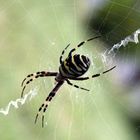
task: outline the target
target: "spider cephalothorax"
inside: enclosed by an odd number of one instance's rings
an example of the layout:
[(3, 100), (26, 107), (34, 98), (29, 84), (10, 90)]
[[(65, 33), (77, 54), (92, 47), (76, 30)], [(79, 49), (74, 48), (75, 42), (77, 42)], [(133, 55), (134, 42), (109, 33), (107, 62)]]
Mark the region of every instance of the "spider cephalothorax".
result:
[(52, 72), (42, 71), (31, 74), (30, 74), (23, 80), (22, 85), (23, 87), (21, 97), (23, 97), (23, 93), (27, 85), (35, 79), (41, 77), (55, 76), (55, 80), (57, 83), (53, 89), (49, 94), (45, 101), (40, 107), (37, 114), (35, 120), (35, 124), (37, 121), (37, 119), (40, 113), (42, 112), (42, 128), (44, 125), (44, 115), (49, 103), (55, 95), (58, 90), (62, 85), (65, 81), (70, 85), (83, 90), (89, 91), (88, 89), (81, 87), (80, 87), (76, 85), (71, 83), (70, 80), (88, 80), (88, 79), (97, 77), (110, 71), (116, 67), (116, 66), (113, 67), (101, 73), (95, 74), (90, 77), (80, 77), (86, 73), (90, 66), (90, 62), (89, 58), (83, 55), (77, 54), (73, 55), (73, 52), (76, 51), (77, 48), (81, 46), (85, 43), (92, 40), (100, 37), (101, 36), (97, 36), (93, 38), (91, 38), (89, 39), (80, 43), (74, 48), (69, 52), (68, 57), (64, 60), (63, 61), (63, 56), (65, 52), (69, 46), (71, 44), (68, 44), (66, 48), (62, 51), (62, 53), (60, 57), (60, 61), (59, 72)]

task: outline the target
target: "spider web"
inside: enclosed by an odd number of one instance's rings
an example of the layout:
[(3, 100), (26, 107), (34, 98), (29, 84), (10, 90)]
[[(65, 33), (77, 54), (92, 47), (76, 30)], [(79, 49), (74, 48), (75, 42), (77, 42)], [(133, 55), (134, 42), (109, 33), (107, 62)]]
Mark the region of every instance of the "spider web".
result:
[[(140, 10), (135, 8), (139, 1), (135, 2), (133, 6), (128, 6), (119, 2), (111, 0), (112, 1), (99, 1), (93, 0), (83, 1), (64, 1), (62, 0), (57, 2), (52, 0), (36, 2), (32, 1), (28, 2), (21, 0), (7, 1), (0, 1), (1, 9), (2, 28), (5, 23), (6, 29), (2, 30), (1, 37), (1, 46), (6, 48), (1, 48), (1, 52), (3, 52), (3, 61), (1, 61), (1, 65), (8, 64), (3, 68), (1, 68), (2, 72), (1, 75), (7, 75), (2, 71), (10, 72), (8, 79), (6, 76), (2, 77), (4, 83), (2, 85), (5, 87), (1, 89), (1, 93), (10, 93), (7, 95), (1, 95), (2, 104), (0, 107), (0, 113), (7, 114), (12, 106), (17, 107), (19, 102), (21, 103), (20, 108), (22, 109), (23, 113), (17, 110), (16, 113), (12, 110), (6, 118), (1, 117), (1, 124), (3, 124), (3, 119), (6, 123), (6, 126), (2, 125), (1, 127), (2, 133), (7, 125), (13, 126), (12, 120), (15, 123), (22, 123), (21, 126), (14, 126), (18, 131), (28, 139), (33, 139), (37, 140), (46, 138), (55, 140), (60, 139), (64, 139), (68, 140), (75, 139), (94, 139), (103, 140), (108, 139), (123, 140), (136, 139), (127, 127), (130, 127), (117, 112), (115, 107), (111, 108), (109, 107), (113, 105), (111, 102), (117, 95), (112, 96), (106, 92), (113, 92), (113, 88), (109, 90), (108, 86), (113, 86), (113, 84), (103, 86), (106, 82), (100, 78), (93, 81), (94, 82), (89, 81), (75, 84), (85, 87), (89, 87), (91, 92), (87, 94), (83, 91), (72, 88), (65, 84), (58, 92), (56, 99), (52, 101), (46, 114), (46, 127), (41, 130), (40, 119), (36, 127), (33, 124), (33, 117), (41, 103), (42, 103), (54, 85), (54, 79), (40, 79), (39, 82), (34, 82), (33, 87), (38, 85), (42, 88), (38, 91), (41, 95), (30, 101), (30, 96), (34, 95), (37, 91), (32, 90), (28, 92), (23, 100), (19, 99), (14, 101), (10, 101), (6, 108), (1, 109), (1, 106), (5, 106), (8, 101), (16, 98), (15, 91), (20, 91), (17, 88), (11, 91), (9, 90), (5, 90), (7, 84), (4, 80), (5, 78), (8, 82), (9, 88), (12, 89), (17, 86), (26, 73), (46, 69), (50, 71), (58, 70), (58, 59), (62, 49), (69, 43), (71, 43), (71, 48), (80, 41), (87, 39), (89, 37), (86, 32), (90, 27), (89, 25), (92, 19), (91, 11), (86, 10), (94, 8), (97, 10), (107, 3), (111, 3), (111, 5), (105, 14), (105, 16), (98, 27), (98, 32), (102, 32), (115, 5), (119, 7), (117, 8), (129, 9), (127, 14), (120, 23), (112, 27), (111, 31), (106, 34), (105, 39), (112, 44), (110, 48), (106, 49), (101, 52), (97, 47), (100, 43), (100, 40), (95, 41), (95, 47), (93, 51), (89, 50), (85, 47), (78, 50), (77, 53), (85, 53), (93, 60), (91, 70), (86, 74), (91, 76), (93, 72), (99, 72), (115, 63), (114, 60), (120, 49), (125, 47), (124, 58), (128, 53), (129, 45), (132, 41), (134, 48), (139, 41), (138, 37), (140, 32), (139, 27), (135, 29), (127, 29), (129, 34), (119, 36), (116, 31), (119, 27), (125, 32), (126, 29), (121, 25), (128, 20), (130, 14), (135, 13), (139, 14)], [(83, 15), (87, 16), (85, 30), (79, 22)], [(14, 139), (19, 139), (15, 132), (10, 130), (14, 129), (9, 126), (9, 135)], [(116, 37), (117, 42), (112, 42), (111, 39), (112, 34), (117, 36)], [(120, 102), (119, 102), (126, 112), (129, 110)], [(21, 107), (28, 98), (30, 102)], [(2, 134), (1, 138), (5, 139), (9, 137)], [(8, 80), (13, 78), (15, 82), (10, 81)], [(137, 19), (132, 19), (136, 22), (140, 21)], [(9, 21), (6, 17), (12, 17)], [(140, 131), (136, 127), (136, 131)], [(92, 3), (97, 3), (92, 6)], [(123, 64), (128, 63), (123, 61)], [(109, 77), (105, 76), (106, 80)], [(23, 63), (20, 62), (24, 59)], [(14, 17), (11, 15), (17, 15)]]

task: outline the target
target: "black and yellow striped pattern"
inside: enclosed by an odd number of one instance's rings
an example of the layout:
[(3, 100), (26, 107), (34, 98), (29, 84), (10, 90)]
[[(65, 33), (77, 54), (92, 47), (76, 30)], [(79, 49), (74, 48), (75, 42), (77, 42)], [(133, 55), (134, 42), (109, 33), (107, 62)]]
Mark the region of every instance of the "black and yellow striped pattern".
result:
[(41, 71), (27, 75), (27, 76), (22, 82), (21, 86), (23, 87), (21, 95), (22, 98), (25, 89), (27, 85), (36, 79), (40, 77), (42, 77), (55, 76), (56, 84), (55, 86), (49, 94), (43, 104), (41, 105), (35, 118), (35, 123), (36, 123), (40, 114), (41, 114), (42, 118), (42, 128), (44, 125), (44, 115), (46, 111), (49, 104), (53, 98), (56, 94), (59, 89), (63, 84), (66, 80), (67, 84), (68, 84), (76, 88), (84, 90), (89, 91), (89, 89), (84, 88), (70, 82), (72, 81), (69, 80), (87, 80), (91, 78), (99, 77), (102, 74), (104, 74), (110, 71), (116, 67), (116, 66), (113, 67), (103, 72), (96, 74), (95, 74), (90, 77), (79, 77), (81, 76), (85, 73), (86, 73), (89, 68), (90, 64), (90, 62), (89, 58), (83, 55), (77, 54), (73, 55), (74, 50), (75, 51), (81, 46), (85, 43), (92, 40), (100, 37), (101, 36), (96, 36), (80, 43), (74, 48), (70, 51), (68, 56), (64, 61), (63, 58), (65, 52), (70, 45), (69, 43), (62, 52), (61, 56), (60, 57), (60, 63), (59, 72), (53, 72)]
[(83, 75), (88, 70), (90, 65), (90, 61), (89, 58), (83, 55), (77, 54), (73, 55), (75, 56), (70, 56), (63, 61), (59, 68), (59, 71), (62, 76), (67, 78), (74, 77), (78, 77)]

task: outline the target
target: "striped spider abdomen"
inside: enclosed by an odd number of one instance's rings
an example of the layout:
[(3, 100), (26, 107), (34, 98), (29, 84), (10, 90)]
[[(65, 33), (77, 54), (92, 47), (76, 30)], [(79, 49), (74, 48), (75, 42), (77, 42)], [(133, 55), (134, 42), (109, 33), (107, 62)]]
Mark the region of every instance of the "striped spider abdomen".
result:
[(90, 64), (90, 61), (88, 57), (83, 55), (77, 54), (76, 54), (72, 56), (68, 56), (62, 63), (59, 68), (59, 71), (62, 76), (68, 78), (72, 78), (81, 76), (86, 73), (89, 68)]

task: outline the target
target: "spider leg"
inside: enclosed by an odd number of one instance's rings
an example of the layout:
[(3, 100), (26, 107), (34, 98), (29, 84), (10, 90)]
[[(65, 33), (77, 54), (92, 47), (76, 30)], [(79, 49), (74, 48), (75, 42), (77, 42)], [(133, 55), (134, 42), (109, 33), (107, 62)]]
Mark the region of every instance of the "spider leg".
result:
[(65, 52), (70, 45), (69, 43), (62, 52), (62, 53), (60, 57), (60, 64), (62, 64), (63, 60), (63, 56)]
[(101, 75), (106, 73), (114, 69), (116, 66), (113, 67), (101, 73), (95, 74), (90, 77), (86, 77), (72, 78), (68, 78), (71, 80), (82, 80), (80, 81), (85, 80), (86, 80), (97, 77), (101, 76)]
[(22, 87), (27, 78), (29, 78), (35, 75), (36, 74), (31, 74), (27, 75), (26, 79), (25, 77), (21, 84)]
[(65, 81), (61, 81), (59, 82), (58, 82), (56, 86), (54, 88), (50, 93), (43, 104), (41, 105), (35, 118), (35, 125), (36, 123), (38, 118), (40, 113), (41, 113), (42, 110), (42, 127), (44, 127), (44, 115), (48, 106), (52, 99), (56, 94), (56, 93), (60, 87), (61, 87), (64, 82)]
[(80, 42), (78, 45), (69, 52), (69, 56), (72, 56), (72, 54), (75, 50), (76, 52), (76, 49), (82, 46), (87, 42), (95, 39), (100, 37), (102, 36), (95, 36), (95, 37), (88, 39), (85, 41)]
[(72, 83), (67, 79), (66, 78), (67, 83), (72, 86), (76, 88), (77, 88), (88, 91), (90, 90), (82, 87), (79, 87), (79, 86)]
[[(23, 97), (23, 94), (26, 87), (31, 82), (36, 79), (40, 77), (55, 76), (57, 75), (57, 72), (46, 72), (46, 71), (37, 72), (33, 74), (30, 74), (22, 81), (22, 85), (21, 86), (23, 86), (22, 92), (21, 92), (21, 97)], [(26, 81), (25, 85), (23, 86), (24, 82)], [(27, 80), (29, 78), (29, 80)], [(27, 80), (27, 81), (26, 80)]]
[(22, 82), (21, 85), (22, 87), (24, 83), (27, 79), (32, 78), (30, 79), (34, 79), (42, 76), (39, 75), (45, 75), (45, 74), (49, 75), (50, 73), (50, 76), (56, 76), (57, 74), (57, 72), (51, 72), (41, 71), (39, 72), (33, 73), (26, 76)]

